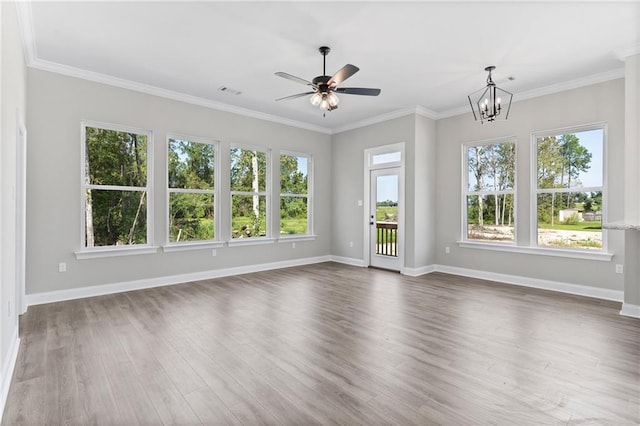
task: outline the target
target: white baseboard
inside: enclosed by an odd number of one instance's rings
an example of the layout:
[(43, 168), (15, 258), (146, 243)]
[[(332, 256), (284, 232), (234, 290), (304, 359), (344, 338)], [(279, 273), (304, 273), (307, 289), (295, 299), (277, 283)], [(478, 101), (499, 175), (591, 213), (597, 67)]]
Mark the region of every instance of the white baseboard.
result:
[(364, 260), (339, 256), (330, 256), (331, 260), (333, 262), (345, 264), (353, 266), (364, 267), (366, 266)]
[(19, 350), (20, 340), (18, 336), (18, 327), (15, 327), (15, 330), (11, 340), (11, 345), (2, 364), (0, 391), (0, 420), (1, 422), (7, 400), (11, 382), (16, 363)]
[(434, 265), (428, 265), (423, 267), (413, 268), (405, 267), (402, 272), (403, 275), (411, 276), (412, 277), (416, 277), (430, 273), (435, 271), (436, 270)]
[(332, 261), (332, 256), (323, 256), (290, 260), (261, 264), (213, 270), (184, 274), (118, 283), (40, 293), (28, 294), (25, 299), (28, 306), (103, 295), (118, 293), (122, 292), (191, 282), (196, 281), (244, 274), (263, 271)]
[(477, 270), (443, 265), (435, 265), (435, 271), (451, 274), (487, 280), (527, 287), (549, 290), (565, 293), (607, 300), (622, 302), (624, 293), (622, 290), (613, 290), (581, 285), (540, 279)]
[(620, 312), (621, 315), (630, 317), (639, 318), (640, 318), (640, 305), (634, 305), (626, 303), (623, 303), (622, 308)]

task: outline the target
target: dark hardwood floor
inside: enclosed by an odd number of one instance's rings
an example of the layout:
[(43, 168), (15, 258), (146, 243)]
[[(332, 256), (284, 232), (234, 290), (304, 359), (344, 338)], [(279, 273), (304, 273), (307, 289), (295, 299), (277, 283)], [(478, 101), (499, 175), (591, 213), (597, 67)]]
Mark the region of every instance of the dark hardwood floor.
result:
[(344, 425), (413, 424), (603, 424), (620, 425), (640, 423), (640, 320), (619, 316), (620, 304), (436, 273), (416, 278), (379, 270), (326, 263), (31, 307), (21, 319), (21, 345), (2, 423), (6, 425), (111, 424), (239, 424)]

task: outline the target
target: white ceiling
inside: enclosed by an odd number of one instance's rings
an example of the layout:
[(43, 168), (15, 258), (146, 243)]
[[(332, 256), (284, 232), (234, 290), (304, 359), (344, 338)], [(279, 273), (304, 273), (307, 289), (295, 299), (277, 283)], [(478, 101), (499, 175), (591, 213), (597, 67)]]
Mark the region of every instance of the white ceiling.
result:
[[(29, 65), (158, 93), (194, 102), (329, 132), (338, 131), (379, 117), (413, 109), (436, 118), (463, 112), (468, 106), (467, 95), (485, 85), (486, 65), (495, 65), (494, 81), (501, 87), (514, 93), (514, 101), (555, 90), (623, 76), (622, 52), (637, 51), (640, 41), (640, 1), (607, 2), (359, 2), (250, 2), (44, 2), (18, 3)], [(322, 58), (317, 49), (324, 44), (333, 49), (327, 58), (327, 74), (332, 74), (348, 62), (359, 67), (360, 71), (340, 86), (382, 88), (380, 97), (341, 95), (340, 108), (325, 115), (304, 97), (275, 103), (275, 99), (308, 90), (306, 86), (275, 76), (274, 72), (283, 71), (309, 80), (322, 73)], [(239, 96), (217, 90), (222, 85), (243, 92)]]

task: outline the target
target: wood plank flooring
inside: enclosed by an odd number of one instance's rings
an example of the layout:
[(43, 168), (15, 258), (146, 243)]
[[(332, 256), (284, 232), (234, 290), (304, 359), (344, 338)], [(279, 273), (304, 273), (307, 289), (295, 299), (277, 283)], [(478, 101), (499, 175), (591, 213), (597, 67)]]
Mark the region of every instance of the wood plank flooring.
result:
[(31, 307), (21, 319), (21, 345), (2, 424), (7, 425), (134, 425), (138, 424), (303, 425), (554, 424), (640, 424), (640, 320), (619, 316), (620, 304), (437, 273), (415, 278), (384, 271), (326, 263)]

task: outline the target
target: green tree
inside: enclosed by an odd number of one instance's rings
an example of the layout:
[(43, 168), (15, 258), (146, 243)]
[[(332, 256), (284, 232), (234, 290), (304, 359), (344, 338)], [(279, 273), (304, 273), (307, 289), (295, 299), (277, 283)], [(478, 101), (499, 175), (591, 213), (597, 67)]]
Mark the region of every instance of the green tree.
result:
[[(98, 185), (86, 190), (85, 216), (86, 236), (85, 243), (87, 247), (113, 245), (146, 243), (146, 191), (133, 189), (129, 190), (125, 187), (145, 188), (147, 180), (147, 136), (139, 134), (92, 127), (85, 127), (85, 183), (89, 185)], [(112, 188), (98, 188), (107, 185)]]
[[(212, 144), (173, 139), (169, 139), (168, 148), (168, 181), (170, 189), (197, 190), (213, 190), (215, 185), (215, 146)], [(169, 195), (169, 225), (170, 241), (207, 240), (215, 237), (214, 223), (214, 198), (212, 193), (184, 192), (175, 192), (171, 191)]]
[(249, 193), (232, 195), (232, 229), (233, 235), (254, 236), (263, 235), (266, 230), (266, 197), (257, 193), (266, 191), (266, 177), (267, 157), (265, 152), (248, 150), (234, 147), (231, 151), (231, 167), (230, 174), (232, 191)]
[[(578, 137), (574, 134), (562, 134), (559, 139), (559, 153), (562, 159), (561, 186), (565, 187), (564, 182), (564, 176), (568, 177), (566, 187), (571, 188), (571, 181), (577, 179), (580, 173), (588, 170), (590, 166), (592, 155), (585, 147), (581, 145)], [(570, 204), (570, 194), (568, 194), (566, 208), (572, 207)]]

